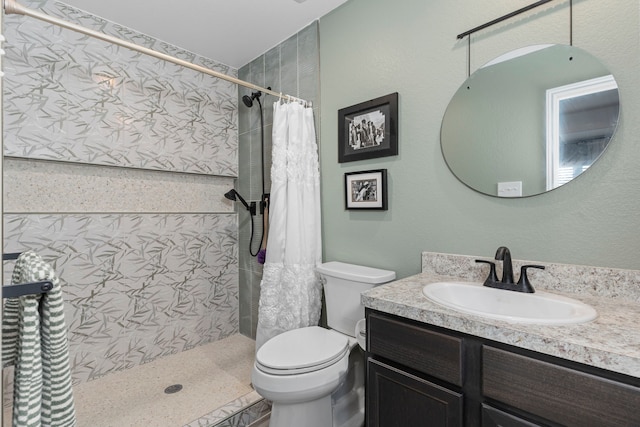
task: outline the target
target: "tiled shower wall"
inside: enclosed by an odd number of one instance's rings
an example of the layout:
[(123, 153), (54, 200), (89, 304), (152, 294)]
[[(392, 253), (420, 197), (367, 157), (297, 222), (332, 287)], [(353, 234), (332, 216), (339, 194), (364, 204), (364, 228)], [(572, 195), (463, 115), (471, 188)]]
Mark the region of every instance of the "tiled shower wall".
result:
[[(4, 251), (11, 252), (32, 248), (53, 264), (61, 279), (64, 294), (74, 383), (82, 382), (237, 333), (238, 329), (238, 274), (237, 219), (233, 204), (222, 197), (237, 177), (237, 87), (230, 83), (20, 15), (4, 16), (5, 49), (4, 76)], [(54, 1), (21, 1), (26, 6), (234, 76), (236, 70)]]
[[(320, 69), (319, 50), (319, 28), (317, 20), (296, 34), (252, 61), (238, 71), (238, 78), (265, 87), (269, 87), (276, 92), (291, 95), (312, 102), (317, 132), (320, 128), (319, 117), (320, 102), (319, 73)], [(239, 167), (238, 190), (246, 199), (259, 201), (262, 193), (261, 144), (260, 109), (256, 101), (251, 109), (247, 107), (239, 101)], [(249, 246), (251, 234), (251, 221), (245, 210), (239, 214), (240, 228), (239, 250), (240, 270), (240, 332), (255, 339), (262, 267), (249, 252)], [(261, 99), (264, 113), (264, 119), (265, 187), (265, 192), (269, 193), (271, 184), (270, 178), (272, 138), (273, 110), (274, 97), (262, 95)], [(260, 241), (263, 225), (263, 216), (257, 215), (254, 219), (254, 234), (252, 252), (256, 253), (260, 246)], [(251, 89), (239, 88), (239, 98), (252, 93)]]

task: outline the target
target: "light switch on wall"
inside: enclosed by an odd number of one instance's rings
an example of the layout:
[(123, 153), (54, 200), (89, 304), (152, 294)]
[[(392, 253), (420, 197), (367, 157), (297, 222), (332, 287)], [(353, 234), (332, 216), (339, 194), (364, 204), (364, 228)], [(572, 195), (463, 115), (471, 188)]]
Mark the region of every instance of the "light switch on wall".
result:
[(516, 181), (512, 182), (498, 182), (498, 197), (522, 197), (522, 181)]

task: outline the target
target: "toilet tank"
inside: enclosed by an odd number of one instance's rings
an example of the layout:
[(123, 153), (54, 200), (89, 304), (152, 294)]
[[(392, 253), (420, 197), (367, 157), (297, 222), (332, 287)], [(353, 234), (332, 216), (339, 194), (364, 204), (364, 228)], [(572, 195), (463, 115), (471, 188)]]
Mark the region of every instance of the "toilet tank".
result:
[(321, 264), (316, 269), (321, 276), (325, 294), (328, 327), (352, 337), (355, 335), (355, 327), (357, 322), (364, 317), (364, 308), (361, 304), (360, 294), (378, 285), (389, 282), (395, 279), (395, 272), (391, 271), (334, 261)]

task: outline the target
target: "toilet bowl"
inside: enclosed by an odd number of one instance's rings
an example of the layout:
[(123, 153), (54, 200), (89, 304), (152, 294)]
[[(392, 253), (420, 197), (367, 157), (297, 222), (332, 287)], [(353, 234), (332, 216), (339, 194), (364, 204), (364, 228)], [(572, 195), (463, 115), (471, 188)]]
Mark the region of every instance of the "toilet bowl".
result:
[(252, 383), (257, 392), (273, 404), (269, 427), (362, 427), (364, 420), (364, 364), (363, 349), (359, 346), (355, 337), (356, 322), (364, 317), (364, 309), (360, 303), (360, 292), (394, 279), (396, 274), (390, 271), (336, 262), (321, 264), (317, 269), (322, 278), (327, 306), (328, 329), (316, 326), (297, 329), (283, 333), (266, 342), (258, 351), (252, 373)]
[(348, 371), (349, 353), (354, 346), (343, 334), (315, 326), (287, 332), (277, 336), (265, 343), (258, 351), (252, 375), (252, 383), (257, 392), (272, 403), (272, 410), (270, 426), (294, 426), (325, 427), (332, 426), (331, 394), (344, 380)]

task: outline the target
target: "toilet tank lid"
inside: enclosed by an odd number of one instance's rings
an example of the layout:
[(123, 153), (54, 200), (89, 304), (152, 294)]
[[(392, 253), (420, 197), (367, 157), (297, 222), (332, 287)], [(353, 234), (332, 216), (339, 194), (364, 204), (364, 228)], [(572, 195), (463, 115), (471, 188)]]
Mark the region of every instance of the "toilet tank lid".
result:
[(396, 275), (394, 271), (380, 269), (357, 265), (334, 261), (325, 263), (319, 265), (316, 269), (320, 274), (333, 277), (354, 281), (374, 284), (385, 283), (395, 279)]

